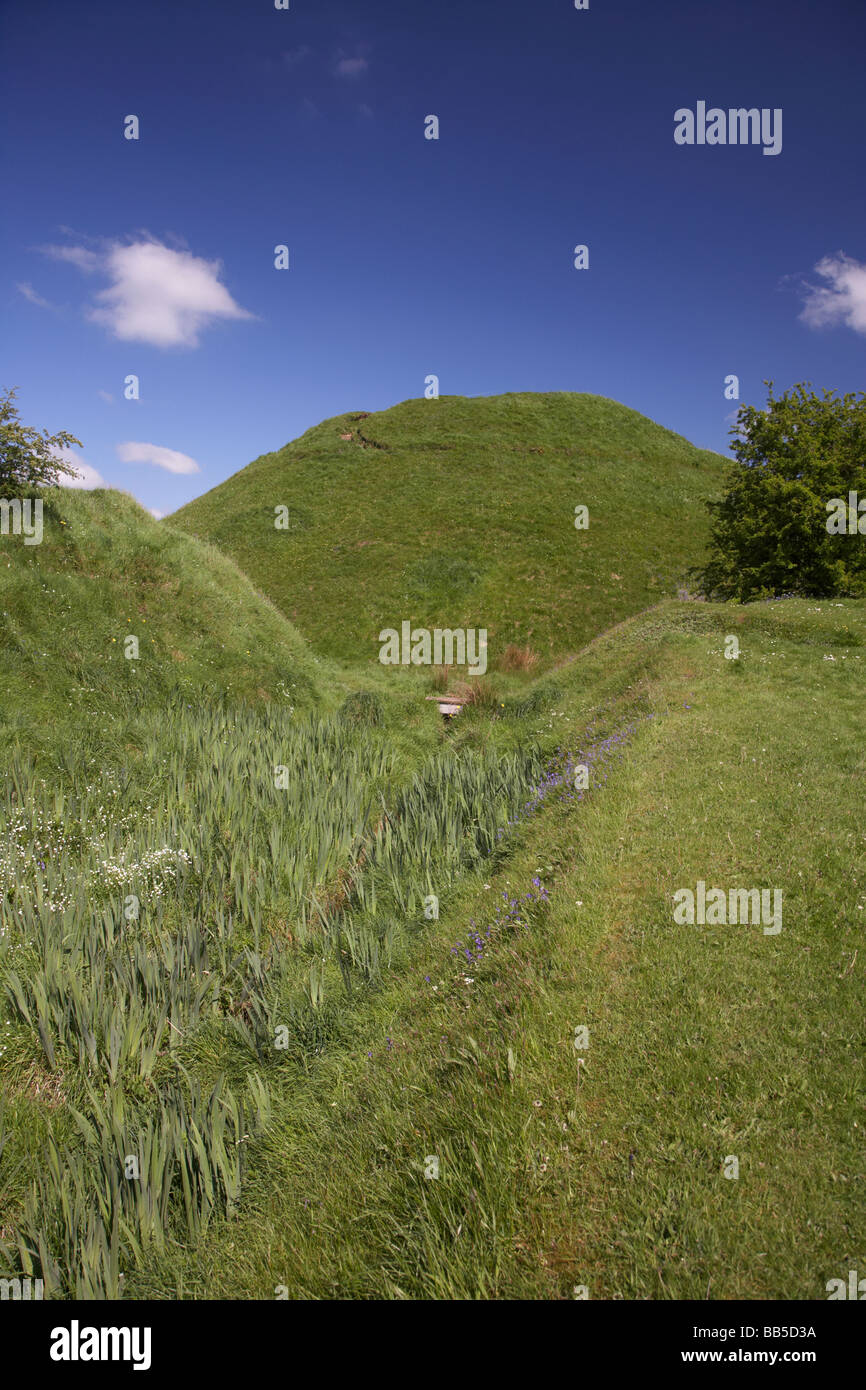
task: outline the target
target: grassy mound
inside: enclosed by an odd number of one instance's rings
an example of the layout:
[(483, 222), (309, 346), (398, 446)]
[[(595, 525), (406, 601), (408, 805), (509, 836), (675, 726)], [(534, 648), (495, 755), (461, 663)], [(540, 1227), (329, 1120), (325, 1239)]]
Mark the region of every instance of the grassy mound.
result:
[[(17, 728), (37, 738), (68, 721), (92, 720), (140, 702), (162, 704), (174, 695), (191, 701), (219, 698), (270, 700), (304, 710), (326, 698), (327, 684), (316, 661), (291, 625), (218, 550), (156, 521), (128, 495), (109, 490), (86, 492), (52, 489), (45, 493), (43, 543), (26, 547), (21, 536), (0, 536), (0, 729)], [(126, 658), (130, 635), (138, 640), (138, 659)]]
[[(700, 559), (707, 531), (704, 501), (720, 492), (725, 462), (618, 403), (597, 396), (568, 393), (524, 393), (485, 398), (412, 399), (384, 412), (350, 414), (325, 421), (282, 449), (259, 459), (174, 515), (171, 524), (214, 542), (226, 551), (323, 654), (362, 663), (378, 660), (378, 632), (408, 619), (420, 627), (487, 628), (491, 663), (504, 659), (508, 646), (529, 645), (547, 662), (580, 647), (608, 626), (675, 592), (687, 569)], [(575, 529), (575, 507), (588, 507), (589, 529)], [(275, 507), (289, 509), (285, 529), (275, 529)]]

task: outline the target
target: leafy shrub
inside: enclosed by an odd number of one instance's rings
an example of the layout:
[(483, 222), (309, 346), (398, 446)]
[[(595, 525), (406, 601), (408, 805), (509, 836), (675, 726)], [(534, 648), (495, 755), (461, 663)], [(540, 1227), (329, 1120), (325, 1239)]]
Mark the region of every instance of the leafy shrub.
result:
[(769, 381), (768, 408), (741, 407), (731, 447), (737, 458), (730, 471), (726, 496), (707, 504), (713, 518), (709, 559), (705, 567), (692, 570), (708, 597), (746, 601), (785, 593), (819, 597), (854, 596), (866, 592), (866, 548), (849, 534), (828, 534), (828, 503), (835, 498), (847, 499), (850, 490), (866, 497), (866, 394), (838, 396), (825, 390), (820, 396), (800, 384), (776, 400)]
[(16, 392), (13, 388), (0, 397), (0, 496), (14, 495), (24, 490), (56, 484), (60, 475), (78, 477), (76, 470), (61, 457), (59, 452), (68, 449), (71, 445), (81, 446), (81, 441), (67, 432), (61, 432), (53, 436), (22, 424), (14, 404)]

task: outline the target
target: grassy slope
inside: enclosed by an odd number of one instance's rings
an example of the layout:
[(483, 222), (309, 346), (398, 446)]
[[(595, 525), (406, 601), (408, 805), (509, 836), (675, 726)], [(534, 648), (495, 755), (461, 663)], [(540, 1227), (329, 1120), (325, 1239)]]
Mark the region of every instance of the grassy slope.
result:
[[(112, 491), (81, 492), (52, 488), (46, 508), (43, 544), (26, 548), (19, 536), (0, 537), (0, 728), (16, 726), (26, 733), (124, 707), (139, 688), (146, 698), (163, 701), (174, 691), (192, 698), (225, 694), (240, 698), (274, 700), (304, 708), (324, 698), (328, 685), (319, 664), (287, 621), (217, 549), (158, 523), (128, 495)], [(123, 641), (129, 633), (139, 637), (140, 660), (126, 660)]]
[[(597, 396), (567, 393), (521, 394), (484, 398), (443, 397), (437, 400), (411, 400), (358, 421), (352, 414), (325, 421), (276, 453), (266, 455), (172, 516), (171, 523), (211, 540), (228, 552), (323, 654), (354, 661), (376, 661), (379, 631), (408, 619), (422, 626), (487, 627), (492, 661), (508, 642), (529, 643), (547, 659), (570, 652), (615, 622), (673, 592), (688, 566), (699, 560), (706, 532), (705, 499), (720, 492), (724, 461), (621, 405)], [(274, 529), (274, 507), (283, 504), (290, 510), (290, 530)], [(589, 530), (574, 529), (574, 508), (579, 503), (589, 506)]]
[[(589, 721), (604, 735), (639, 720), (624, 750), (583, 805), (554, 801), (517, 833), (512, 859), (443, 896), (442, 918), (378, 993), (346, 1010), (339, 1033), (322, 1056), (268, 1071), (276, 1099), (271, 1135), (256, 1151), (244, 1213), (178, 1263), (155, 1264), (129, 1291), (270, 1298), (281, 1284), (292, 1297), (566, 1297), (585, 1284), (591, 1298), (825, 1298), (825, 1281), (866, 1263), (863, 1170), (863, 915), (866, 910), (866, 842), (858, 818), (866, 772), (861, 744), (865, 605), (791, 602), (735, 610), (670, 604), (591, 645), (551, 708), (522, 720), (538, 734), (578, 749)], [(752, 926), (674, 926), (671, 894), (702, 879), (726, 887), (780, 887), (784, 894), (784, 930), (773, 937)], [(526, 904), (517, 927), (494, 928), (480, 960), (463, 959), (471, 919), (485, 933), (503, 891), (522, 899), (538, 876), (550, 890), (550, 905)], [(585, 1023), (591, 1034), (582, 1069), (573, 1045), (574, 1029)], [(739, 662), (723, 659), (723, 635), (734, 630), (742, 643)], [(439, 1181), (422, 1176), (428, 1154), (441, 1159)], [(721, 1175), (730, 1154), (740, 1158), (739, 1180)]]
[[(603, 736), (641, 717), (622, 757), (581, 806), (554, 801), (512, 835), (510, 857), (441, 891), (441, 919), (406, 937), (378, 989), (331, 1000), (323, 1019), (324, 1050), (256, 1060), (203, 1032), (186, 1059), (206, 1084), (227, 1066), (235, 1089), (260, 1070), (272, 1090), (272, 1128), (250, 1144), (250, 1169), (238, 1214), (213, 1226), (204, 1240), (128, 1269), (127, 1296), (273, 1297), (277, 1284), (302, 1297), (569, 1297), (579, 1283), (594, 1297), (825, 1297), (825, 1281), (866, 1263), (862, 1160), (864, 835), (859, 828), (865, 605), (789, 601), (743, 608), (671, 603), (626, 623), (538, 681), (504, 680), (498, 720), (472, 709), (446, 735), (429, 708), (387, 701), (377, 741), (399, 743), (403, 772), (436, 742), (511, 747), (531, 736), (550, 746), (583, 747), (589, 723)], [(0, 541), (5, 737), (65, 748), (64, 726), (123, 708), (141, 675), (157, 701), (183, 688), (196, 705), (214, 693), (283, 703), (286, 671), (313, 703), (324, 675), (286, 622), (220, 554), (158, 525), (126, 497), (62, 493), (41, 548)], [(11, 1137), (1, 1198), (15, 1207), (52, 1126), (71, 1139), (65, 1104), (83, 1102), (77, 1069), (44, 1069), (35, 1037), (17, 1025), (2, 1057)], [(670, 894), (701, 879), (724, 886), (783, 888), (786, 924), (777, 938), (752, 927), (675, 927)], [(485, 932), (503, 889), (522, 899), (537, 876), (550, 888), (550, 906), (527, 905), (519, 927), (491, 927), (491, 939), (471, 968), (461, 953), (471, 919)], [(142, 666), (134, 678), (115, 649), (141, 618)], [(582, 1070), (571, 1036), (580, 1023), (591, 1029)], [(743, 648), (738, 663), (723, 659), (723, 636), (735, 631)], [(371, 671), (370, 685), (384, 692), (407, 673)], [(740, 1157), (739, 1181), (720, 1175), (727, 1154)], [(424, 1181), (424, 1159), (438, 1155), (441, 1179)], [(160, 750), (149, 736), (155, 787)], [(196, 815), (193, 786), (181, 798)]]

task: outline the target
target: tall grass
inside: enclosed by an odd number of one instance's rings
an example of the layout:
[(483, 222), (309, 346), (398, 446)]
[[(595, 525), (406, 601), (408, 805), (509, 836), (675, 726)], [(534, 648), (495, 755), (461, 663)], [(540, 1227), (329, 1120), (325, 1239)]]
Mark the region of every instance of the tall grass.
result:
[(15, 1240), (23, 1272), (39, 1271), (49, 1296), (67, 1291), (77, 1298), (117, 1298), (122, 1294), (123, 1265), (127, 1267), (151, 1247), (163, 1253), (169, 1245), (197, 1242), (215, 1214), (230, 1214), (240, 1198), (246, 1142), (268, 1122), (268, 1099), (263, 1086), (253, 1083), (245, 1106), (220, 1080), (206, 1096), (194, 1078), (188, 1088), (175, 1084), (166, 1087), (149, 1113), (134, 1113), (120, 1089), (105, 1098), (90, 1090), (87, 1114), (73, 1109), (72, 1116), (83, 1142), (83, 1148), (63, 1152), (51, 1137), (45, 1167), (28, 1192)]
[[(394, 754), (368, 701), (354, 701), (332, 718), (301, 724), (286, 710), (188, 708), (140, 711), (135, 740), (124, 745), (121, 763), (61, 761), (55, 782), (42, 776), (43, 764), (21, 747), (14, 750), (0, 802), (0, 998), (17, 1060), (58, 1079), (75, 1125), (63, 1148), (50, 1125), (45, 1160), (28, 1151), (32, 1176), (4, 1246), (58, 1294), (113, 1298), (121, 1291), (120, 1272), (152, 1247), (163, 1252), (174, 1238), (197, 1239), (212, 1216), (240, 1200), (240, 1147), (250, 1136), (227, 1075), (254, 1089), (256, 1114), (267, 1111), (267, 1068), (320, 1050), (344, 993), (373, 983), (424, 922), (423, 904), (496, 849), (540, 778), (543, 763), (538, 751), (442, 753), (399, 786)], [(197, 1067), (201, 1062), (214, 1083), (206, 1099)], [(124, 1166), (132, 1156), (144, 1176), (130, 1179)]]

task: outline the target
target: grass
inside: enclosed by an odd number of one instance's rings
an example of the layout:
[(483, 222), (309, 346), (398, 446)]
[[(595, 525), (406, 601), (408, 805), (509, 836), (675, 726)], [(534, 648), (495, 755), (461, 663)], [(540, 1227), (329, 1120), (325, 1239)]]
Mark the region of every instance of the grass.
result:
[[(667, 602), (604, 633), (536, 678), (529, 661), (509, 659), (451, 728), (419, 696), (416, 672), (338, 669), (310, 648), (227, 560), (112, 496), (63, 497), (40, 556), (7, 550), (4, 651), (11, 656), (0, 870), (0, 1237), (8, 1269), (41, 1274), (53, 1297), (570, 1298), (583, 1285), (593, 1298), (811, 1298), (866, 1259), (862, 1160), (864, 840), (857, 815), (866, 769), (860, 741), (866, 604), (787, 601), (743, 607)], [(704, 878), (711, 885), (782, 888), (785, 927), (772, 938), (756, 927), (677, 927), (671, 894)], [(153, 620), (146, 677), (137, 690), (109, 639), (132, 613)], [(80, 668), (58, 659), (56, 632), (77, 651)], [(281, 669), (305, 696), (277, 695)], [(588, 765), (589, 790), (575, 789), (573, 768)], [(722, 655), (730, 632), (740, 639), (739, 661)], [(721, 1171), (732, 1154), (741, 1166), (735, 1181)]]
[[(163, 524), (118, 493), (48, 493), (43, 545), (0, 539), (0, 726), (5, 754), (0, 823), (0, 1270), (40, 1276), (51, 1298), (574, 1298), (824, 1298), (826, 1282), (864, 1264), (862, 981), (866, 838), (860, 828), (866, 603), (789, 600), (743, 606), (655, 600), (696, 557), (703, 497), (717, 486), (721, 462), (610, 401), (561, 394), (409, 403), (377, 416), (327, 422)], [(378, 627), (414, 622), (491, 629), (491, 673), (467, 683), (463, 668), (384, 668), (376, 661)], [(782, 890), (784, 927), (676, 925), (672, 894), (697, 884)], [(340, 541), (324, 576), (321, 547), (334, 518), (338, 536), (376, 527), (377, 545)], [(468, 698), (459, 718), (446, 725), (424, 693), (445, 688)], [(569, 524), (574, 501), (587, 499), (599, 525), (579, 533)], [(637, 488), (653, 476), (653, 525), (642, 525)], [(272, 505), (290, 503), (290, 530), (274, 532)], [(234, 559), (184, 530), (203, 523)], [(629, 523), (626, 551), (611, 517)]]
[[(301, 1298), (571, 1298), (582, 1285), (592, 1298), (825, 1298), (825, 1283), (864, 1261), (862, 952), (866, 839), (851, 814), (866, 772), (860, 738), (864, 607), (790, 603), (739, 610), (668, 609), (597, 645), (581, 672), (589, 692), (569, 695), (552, 714), (559, 738), (580, 738), (593, 697), (614, 681), (620, 697), (603, 700), (602, 731), (636, 724), (604, 782), (581, 805), (556, 799), (526, 826), (513, 856), (498, 872), (474, 877), (431, 930), (407, 980), (394, 980), (347, 1022), (344, 1043), (284, 1080), (284, 1116), (264, 1145), (249, 1218), (211, 1246), (206, 1271), (186, 1266), (187, 1292), (200, 1294), (234, 1260), (228, 1291), (235, 1297), (272, 1297), (278, 1284)], [(750, 926), (687, 928), (672, 923), (672, 892), (704, 876), (710, 882), (782, 887), (785, 925), (777, 938)], [(724, 661), (721, 637), (741, 617), (744, 665)], [(730, 1155), (739, 1158), (739, 1178), (723, 1176)], [(573, 1046), (580, 1026), (589, 1028), (588, 1047)], [(518, 899), (506, 921), (493, 905)], [(431, 1156), (439, 1159), (439, 1178), (424, 1177)]]
[[(420, 627), (487, 628), (491, 662), (513, 647), (530, 646), (548, 666), (615, 623), (676, 592), (688, 569), (701, 558), (707, 532), (706, 499), (720, 494), (726, 462), (618, 403), (590, 395), (560, 392), (408, 401), (359, 421), (349, 414), (325, 421), (279, 451), (264, 456), (170, 517), (170, 524), (215, 543), (234, 559), (323, 656), (366, 666), (377, 663), (380, 631), (409, 619)], [(575, 530), (575, 507), (589, 507), (589, 529)], [(275, 529), (275, 507), (288, 507), (288, 529)]]
[[(45, 492), (44, 538), (40, 546), (26, 547), (13, 535), (0, 537), (0, 728), (6, 736), (15, 728), (37, 741), (46, 723), (74, 728), (97, 709), (110, 714), (140, 699), (157, 703), (176, 695), (190, 701), (221, 698), (278, 704), (307, 712), (336, 698), (324, 668), (299, 635), (229, 559), (210, 546), (161, 525), (128, 495), (108, 490), (88, 492), (52, 489)], [(138, 637), (139, 659), (125, 658), (127, 636)]]
[[(433, 881), (440, 892), (481, 858), (489, 857), (540, 772), (539, 754), (487, 748), (422, 757), (424, 738), (416, 740), (417, 768), (408, 770), (399, 743), (382, 728), (384, 706), (374, 692), (359, 691), (328, 718), (300, 721), (291, 708), (140, 704), (94, 748), (60, 739), (53, 767), (45, 749), (12, 748), (0, 814), (5, 833), (0, 861), (0, 1077), (4, 1090), (2, 1226), (6, 1258), (43, 1278), (52, 1296), (117, 1297), (120, 1277), (164, 1249), (204, 1242), (216, 1211), (228, 1216), (241, 1192), (236, 1145), (246, 1141), (243, 1110), (267, 1108), (267, 1073), (284, 1055), (309, 1061), (339, 1030), (341, 997), (365, 991), (411, 949)], [(125, 1173), (128, 1158), (140, 1165), (140, 1174)]]
[(505, 648), (498, 665), (502, 671), (516, 671), (533, 672), (539, 664), (539, 655), (528, 646), (521, 647), (511, 644)]

